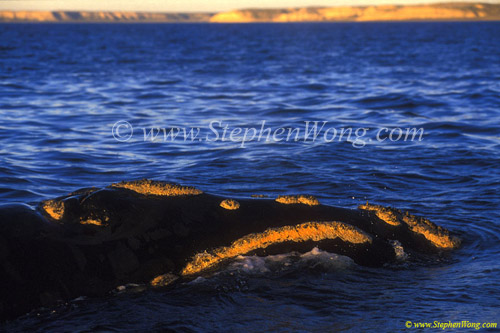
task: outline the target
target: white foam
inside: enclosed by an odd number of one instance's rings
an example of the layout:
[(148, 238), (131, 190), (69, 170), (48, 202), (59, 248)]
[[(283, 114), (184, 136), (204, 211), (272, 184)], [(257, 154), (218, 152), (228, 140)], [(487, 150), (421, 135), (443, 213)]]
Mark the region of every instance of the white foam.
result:
[(264, 256), (266, 257), (252, 256), (239, 256), (228, 266), (227, 270), (259, 275), (289, 269), (314, 269), (318, 268), (327, 271), (336, 271), (348, 269), (354, 265), (353, 260), (348, 257), (324, 251), (315, 247), (309, 252), (302, 254), (294, 252), (283, 254)]
[(402, 245), (398, 240), (391, 240), (390, 243), (393, 247), (395, 252), (396, 258), (397, 260), (401, 261), (405, 261), (408, 257), (408, 255), (406, 254)]

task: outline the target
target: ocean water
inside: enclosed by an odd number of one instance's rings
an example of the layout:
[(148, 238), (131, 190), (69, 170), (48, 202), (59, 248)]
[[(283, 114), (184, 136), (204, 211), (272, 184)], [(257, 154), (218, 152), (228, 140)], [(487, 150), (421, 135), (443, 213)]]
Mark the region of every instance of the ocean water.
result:
[[(307, 193), (316, 195), (322, 203), (352, 208), (367, 201), (398, 207), (426, 217), (460, 235), (464, 246), (438, 263), (407, 262), (397, 266), (374, 269), (357, 266), (346, 258), (317, 250), (304, 255), (292, 253), (264, 258), (239, 257), (222, 271), (166, 291), (151, 291), (134, 285), (103, 299), (80, 299), (53, 309), (40, 310), (3, 325), (7, 331), (134, 331), (157, 330), (230, 332), (293, 331), (405, 331), (405, 322), (500, 322), (500, 194), (500, 23), (371, 23), (219, 25), (197, 24), (81, 24), (0, 24), (0, 203), (22, 202), (32, 204), (81, 188), (146, 177), (197, 186), (206, 192), (244, 198), (256, 193), (268, 195)], [(336, 138), (319, 135), (317, 139), (279, 140), (255, 140), (222, 139), (223, 130), (296, 128), (304, 133), (316, 123), (332, 129), (366, 129), (366, 135)], [(202, 135), (194, 141), (163, 135), (177, 129), (200, 128)], [(408, 128), (423, 129), (421, 140), (397, 140), (398, 133)]]

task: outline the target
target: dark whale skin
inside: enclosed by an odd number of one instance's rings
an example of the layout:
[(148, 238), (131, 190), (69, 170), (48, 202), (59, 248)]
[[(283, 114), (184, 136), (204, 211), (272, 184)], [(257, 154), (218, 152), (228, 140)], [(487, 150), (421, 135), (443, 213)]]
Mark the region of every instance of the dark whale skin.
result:
[(224, 197), (203, 193), (195, 195), (165, 196), (141, 194), (129, 189), (108, 187), (103, 189), (84, 189), (54, 200), (64, 205), (64, 212), (60, 219), (54, 219), (41, 204), (36, 208), (21, 204), (0, 206), (0, 282), (2, 286), (0, 298), (0, 320), (11, 319), (43, 306), (47, 307), (82, 296), (103, 296), (118, 286), (128, 283), (148, 283), (157, 276), (167, 273), (183, 276), (182, 268), (198, 253), (223, 246), (230, 246), (233, 241), (254, 233), (261, 233), (270, 228), (279, 228), (313, 221), (318, 222), (335, 221), (353, 226), (371, 237), (371, 243), (354, 243), (337, 238), (317, 241), (286, 241), (248, 252), (261, 255), (294, 251), (305, 252), (315, 247), (351, 257), (358, 265), (379, 266), (397, 259), (391, 240), (398, 240), (404, 248), (424, 253), (438, 254), (442, 251), (420, 234), (414, 232), (405, 224), (394, 226), (384, 222), (368, 211), (345, 209), (323, 205), (283, 204), (270, 199), (237, 199), (240, 205), (235, 211), (219, 206)]

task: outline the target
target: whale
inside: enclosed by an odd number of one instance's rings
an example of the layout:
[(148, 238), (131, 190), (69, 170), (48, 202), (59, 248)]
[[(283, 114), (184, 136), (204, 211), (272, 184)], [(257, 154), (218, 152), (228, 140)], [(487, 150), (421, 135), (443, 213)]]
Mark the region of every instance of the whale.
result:
[(242, 255), (255, 255), (262, 256), (296, 251), (304, 253), (316, 248), (349, 257), (358, 265), (378, 267), (404, 260), (409, 254), (440, 257), (459, 247), (461, 240), (446, 229), (436, 225), (427, 219), (390, 207), (366, 203), (353, 210), (321, 204), (313, 195), (284, 195), (273, 198), (257, 195), (246, 198), (236, 198), (206, 193), (192, 186), (184, 186), (162, 181), (143, 179), (116, 183), (102, 188), (84, 188), (56, 198), (43, 201), (35, 206), (24, 204), (7, 204), (0, 206), (0, 282), (3, 286), (0, 292), (0, 319), (9, 320), (41, 307), (51, 307), (81, 296), (101, 297), (120, 286), (131, 283), (146, 285), (156, 288), (171, 287), (180, 281), (187, 281), (218, 270), (236, 257)]

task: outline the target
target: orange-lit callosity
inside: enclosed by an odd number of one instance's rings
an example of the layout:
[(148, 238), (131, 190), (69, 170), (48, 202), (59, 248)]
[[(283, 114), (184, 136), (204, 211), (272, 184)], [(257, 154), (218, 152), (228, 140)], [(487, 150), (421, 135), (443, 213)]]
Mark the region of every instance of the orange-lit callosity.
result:
[(221, 207), (228, 210), (236, 210), (240, 208), (240, 205), (238, 201), (231, 199), (224, 199), (220, 204)]
[(385, 207), (377, 205), (372, 205), (367, 203), (367, 204), (358, 206), (361, 209), (370, 211), (374, 211), (377, 217), (387, 223), (398, 227), (403, 222), (413, 232), (422, 235), (435, 246), (439, 248), (448, 249), (457, 248), (460, 244), (460, 240), (457, 238), (450, 235), (448, 230), (436, 225), (425, 218), (412, 215), (407, 212), (403, 214), (400, 210), (389, 207)]
[(450, 236), (449, 231), (441, 227), (436, 225), (425, 218), (421, 217), (417, 217), (406, 212), (402, 218), (403, 222), (407, 224), (412, 231), (416, 233), (421, 234), (428, 240), (437, 247), (441, 248), (450, 249), (456, 248), (460, 245), (460, 241), (457, 237)]
[(284, 204), (303, 204), (311, 206), (315, 206), (320, 204), (318, 200), (313, 196), (305, 195), (287, 195), (283, 196), (279, 196), (276, 200), (278, 202)]
[(362, 205), (361, 205), (357, 208), (364, 210), (372, 211), (375, 212), (376, 216), (383, 221), (388, 224), (395, 226), (399, 226), (400, 224), (396, 215), (392, 209), (379, 205), (375, 205), (367, 203)]
[(203, 193), (202, 191), (190, 186), (184, 186), (158, 181), (143, 179), (145, 180), (132, 181), (116, 183), (112, 184), (111, 187), (118, 188), (123, 188), (131, 190), (141, 194), (147, 195), (170, 196), (193, 195), (198, 195)]
[(57, 200), (47, 200), (42, 203), (42, 207), (45, 212), (53, 219), (55, 220), (59, 220), (63, 218), (65, 208), (64, 207), (64, 202)]
[(160, 275), (151, 280), (150, 285), (154, 287), (163, 287), (168, 285), (177, 280), (179, 277), (173, 274), (168, 273), (166, 274)]
[(104, 226), (105, 224), (109, 219), (110, 218), (106, 217), (104, 223), (101, 219), (93, 218), (81, 219), (80, 222), (80, 224), (89, 225)]
[(216, 265), (224, 260), (248, 253), (258, 249), (263, 249), (271, 245), (286, 242), (320, 241), (326, 239), (334, 239), (338, 238), (343, 241), (355, 244), (368, 243), (372, 243), (372, 237), (355, 227), (341, 222), (308, 222), (292, 226), (285, 226), (277, 228), (271, 228), (261, 233), (255, 233), (247, 235), (233, 242), (230, 246), (224, 247), (220, 247), (212, 251), (197, 254), (182, 270), (182, 275), (189, 275), (198, 273)]

